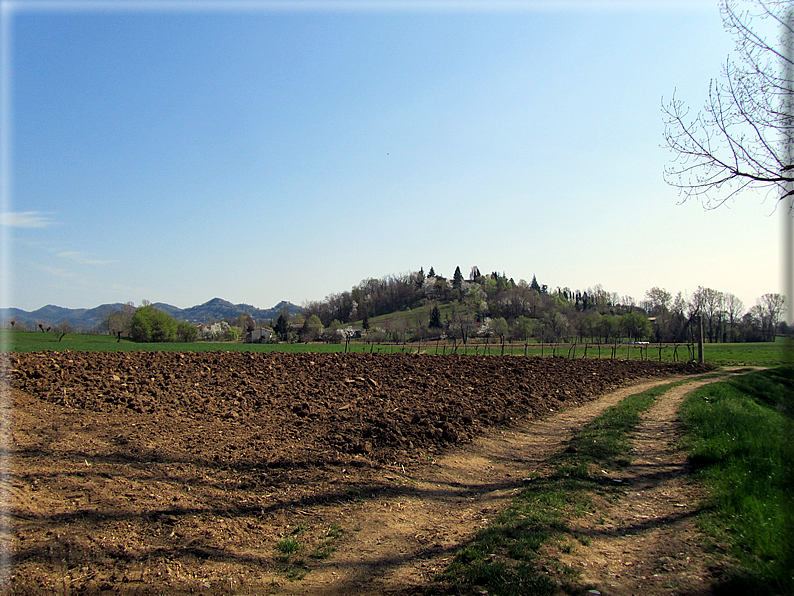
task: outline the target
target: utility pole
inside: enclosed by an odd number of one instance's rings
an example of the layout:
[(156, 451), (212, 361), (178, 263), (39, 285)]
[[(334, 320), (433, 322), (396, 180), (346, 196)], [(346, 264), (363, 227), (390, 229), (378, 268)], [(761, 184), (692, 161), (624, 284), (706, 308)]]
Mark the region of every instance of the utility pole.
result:
[(701, 364), (704, 363), (703, 337), (703, 319), (702, 314), (696, 315), (698, 324), (698, 357), (697, 362)]

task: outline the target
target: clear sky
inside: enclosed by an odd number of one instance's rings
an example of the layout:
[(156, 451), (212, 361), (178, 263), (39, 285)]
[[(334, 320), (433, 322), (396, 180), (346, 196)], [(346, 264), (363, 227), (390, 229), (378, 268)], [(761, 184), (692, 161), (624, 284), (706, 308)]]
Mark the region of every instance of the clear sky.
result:
[(679, 203), (678, 192), (663, 181), (663, 168), (672, 157), (663, 146), (662, 99), (676, 93), (697, 109), (705, 102), (710, 78), (717, 77), (734, 43), (722, 27), (716, 1), (635, 2), (209, 2), (27, 2), (3, 3), (4, 64), (3, 305), (32, 310), (50, 304), (73, 308), (146, 299), (185, 308), (218, 297), (267, 309), (283, 299), (298, 304), (350, 289), (362, 279), (431, 268), (450, 278), (455, 268), (505, 272), (510, 277), (581, 290), (594, 285), (640, 300), (651, 286), (692, 293), (699, 284), (738, 295), (748, 308), (765, 292), (781, 292), (780, 217), (773, 200), (749, 194), (719, 210), (707, 211), (697, 202)]

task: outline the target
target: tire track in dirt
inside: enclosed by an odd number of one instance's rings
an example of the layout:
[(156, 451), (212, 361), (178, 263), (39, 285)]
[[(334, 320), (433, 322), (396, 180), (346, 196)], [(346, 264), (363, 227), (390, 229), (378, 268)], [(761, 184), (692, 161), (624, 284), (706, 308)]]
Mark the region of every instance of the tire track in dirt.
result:
[[(547, 457), (560, 450), (575, 430), (627, 396), (683, 377), (637, 383), (578, 407), (486, 435), (464, 448), (450, 452), (411, 476), (386, 473), (385, 479), (410, 488), (409, 494), (351, 505), (345, 512), (345, 526), (355, 528), (336, 543), (336, 551), (326, 562), (316, 565), (304, 580), (281, 586), (287, 593), (296, 595), (391, 594), (419, 593), (471, 535), (483, 526), (522, 489), (525, 477), (545, 470)], [(682, 568), (679, 554), (672, 558), (653, 548), (656, 542), (645, 529), (659, 526), (673, 532), (687, 531), (687, 547), (695, 548), (696, 540), (690, 521), (694, 506), (691, 488), (680, 480), (672, 486), (667, 477), (684, 475), (685, 454), (670, 448), (677, 432), (675, 411), (686, 392), (714, 380), (700, 380), (668, 391), (647, 414), (637, 436), (636, 462), (624, 472), (630, 491), (625, 500), (611, 508), (608, 515), (613, 524), (596, 530), (582, 526), (581, 531), (602, 534), (588, 550), (595, 554), (589, 559), (580, 551), (567, 563), (577, 565), (584, 556), (585, 580), (600, 584), (614, 577), (615, 594), (629, 594), (638, 586), (661, 586), (660, 581), (645, 582), (652, 565), (670, 565), (661, 571), (700, 578), (705, 576), (705, 569), (694, 569), (695, 558), (679, 549), (690, 560)], [(630, 581), (623, 581), (627, 574), (613, 571), (617, 564), (620, 570), (632, 569)], [(642, 593), (660, 593), (653, 590), (642, 589)], [(623, 531), (636, 526), (637, 532)]]
[(583, 571), (578, 583), (583, 587), (596, 585), (603, 596), (628, 596), (634, 594), (660, 594), (696, 596), (710, 594), (711, 575), (716, 560), (702, 551), (702, 536), (697, 529), (695, 518), (704, 493), (690, 479), (686, 453), (679, 445), (681, 425), (677, 412), (685, 397), (699, 387), (728, 378), (727, 374), (716, 378), (694, 381), (675, 387), (663, 394), (649, 410), (643, 414), (641, 426), (633, 433), (634, 451), (631, 464), (614, 477), (620, 479), (626, 488), (626, 494), (617, 502), (609, 504), (596, 516), (570, 520), (571, 531), (587, 536), (592, 540), (588, 548), (580, 547), (570, 555), (555, 553), (560, 561)]

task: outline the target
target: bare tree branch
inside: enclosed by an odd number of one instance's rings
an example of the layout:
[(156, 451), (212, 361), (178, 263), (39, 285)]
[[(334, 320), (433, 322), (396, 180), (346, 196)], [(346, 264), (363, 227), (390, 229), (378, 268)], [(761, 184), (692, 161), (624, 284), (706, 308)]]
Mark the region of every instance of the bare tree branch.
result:
[[(679, 189), (683, 202), (692, 198), (699, 199), (707, 210), (718, 207), (746, 190), (762, 190), (779, 200), (794, 195), (788, 184), (794, 181), (794, 167), (787, 147), (794, 142), (794, 83), (788, 73), (794, 72), (788, 47), (794, 39), (794, 20), (791, 0), (756, 0), (750, 3), (753, 8), (739, 9), (737, 0), (723, 0), (720, 8), (725, 28), (736, 38), (737, 59), (727, 59), (720, 81), (712, 80), (709, 85), (708, 98), (702, 110), (692, 117), (689, 108), (674, 94), (669, 102), (662, 101), (664, 125), (664, 144), (673, 154), (672, 164), (664, 169), (665, 181)], [(769, 40), (760, 33), (762, 23), (768, 19), (780, 32), (779, 39)]]

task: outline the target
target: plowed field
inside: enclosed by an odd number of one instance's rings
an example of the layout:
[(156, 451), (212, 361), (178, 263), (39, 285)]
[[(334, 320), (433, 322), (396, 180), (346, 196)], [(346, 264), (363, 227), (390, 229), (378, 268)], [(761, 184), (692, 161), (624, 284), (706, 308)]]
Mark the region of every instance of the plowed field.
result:
[[(341, 516), (345, 504), (409, 489), (384, 472), (397, 471), (405, 478), (418, 466), (429, 465), (440, 451), (464, 444), (495, 426), (543, 416), (645, 378), (704, 372), (708, 367), (685, 364), (551, 358), (338, 354), (171, 353), (107, 353), (51, 352), (11, 355), (9, 363), (13, 421), (12, 438), (11, 541), (14, 557), (11, 586), (18, 593), (267, 593), (332, 554), (334, 540), (344, 532), (355, 532), (355, 522)], [(299, 570), (284, 561), (285, 539), (298, 535), (306, 558)]]

